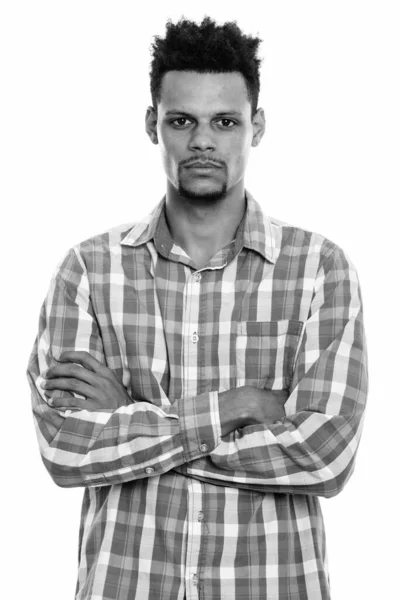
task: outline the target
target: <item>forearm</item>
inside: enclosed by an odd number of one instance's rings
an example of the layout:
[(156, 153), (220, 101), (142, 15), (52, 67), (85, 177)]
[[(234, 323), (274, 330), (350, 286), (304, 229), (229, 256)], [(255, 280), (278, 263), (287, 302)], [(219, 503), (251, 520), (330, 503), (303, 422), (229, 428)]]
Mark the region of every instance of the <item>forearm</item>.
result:
[[(368, 387), (367, 353), (361, 319), (350, 319), (343, 333), (322, 352), (312, 369), (304, 370), (307, 374), (297, 381), (285, 405), (286, 416), (275, 423), (250, 425), (235, 431), (222, 438), (221, 443), (208, 456), (195, 461), (187, 466), (187, 474), (196, 477), (210, 478), (222, 484), (268, 492), (305, 493), (330, 497), (341, 491), (354, 470), (354, 463), (363, 427)], [(343, 359), (351, 343), (353, 343), (349, 367), (343, 371)], [(354, 337), (356, 331), (358, 339)]]
[[(51, 283), (40, 314), (38, 335), (31, 354), (28, 369), (28, 377), (32, 393), (32, 407), (41, 456), (45, 465), (55, 482), (62, 487), (107, 485), (165, 473), (176, 466), (195, 459), (214, 449), (220, 440), (217, 394), (205, 393), (196, 397), (167, 402), (164, 391), (160, 388), (158, 397), (148, 398), (149, 402), (126, 400), (125, 393), (122, 406), (103, 383), (96, 387), (90, 380), (85, 383), (92, 391), (89, 400), (77, 390), (66, 385), (57, 388), (58, 378), (46, 380), (47, 390), (43, 389), (45, 371), (60, 370), (60, 358), (63, 353), (86, 353), (108, 369), (101, 331), (90, 295), (90, 286), (84, 262), (76, 250), (67, 254)], [(60, 402), (51, 403), (51, 394), (59, 396)], [(62, 410), (63, 405), (73, 410)], [(79, 399), (70, 391), (79, 393)], [(162, 409), (158, 406), (162, 397)]]
[(217, 393), (202, 394), (194, 398), (186, 398), (175, 401), (170, 406), (161, 408), (149, 402), (136, 402), (111, 411), (99, 411), (77, 410), (70, 412), (55, 409), (50, 406), (40, 385), (37, 363), (33, 361), (29, 366), (28, 375), (32, 390), (33, 411), (42, 459), (53, 480), (62, 487), (67, 487), (108, 485), (161, 474), (189, 461), (194, 460), (212, 451), (220, 440), (220, 435)]
[[(300, 439), (301, 431), (305, 429), (297, 426), (299, 422), (304, 422), (305, 415), (300, 413), (297, 417), (293, 415), (276, 424), (267, 427), (262, 425), (246, 427), (241, 431), (223, 438), (220, 445), (210, 455), (197, 459), (183, 467), (187, 475), (199, 480), (221, 485), (266, 493), (282, 493), (316, 495), (329, 498), (335, 496), (341, 491), (353, 472), (355, 464), (356, 452), (360, 439), (362, 428), (361, 418), (357, 427), (346, 418), (317, 416), (320, 426), (314, 421), (311, 426), (314, 432), (311, 437), (315, 442), (320, 441), (318, 446)], [(334, 430), (352, 432), (343, 442), (341, 448), (328, 432)], [(324, 437), (332, 441), (324, 443)]]
[[(116, 405), (115, 398), (103, 394), (106, 387), (111, 394), (116, 388), (106, 386), (107, 380), (102, 378), (102, 385), (93, 384), (91, 388), (91, 400), (75, 398), (70, 392), (57, 390), (57, 378), (51, 390), (46, 384), (46, 392), (42, 389), (38, 354), (34, 353), (28, 372), (31, 382), (34, 413), (39, 428), (45, 435), (39, 437), (42, 458), (50, 474), (58, 485), (68, 487), (84, 485), (106, 485), (164, 473), (185, 463), (191, 462), (211, 452), (220, 441), (222, 426), (225, 434), (244, 424), (253, 422), (257, 415), (251, 409), (251, 395), (261, 395), (264, 400), (270, 399), (268, 417), (282, 415), (282, 406), (277, 413), (273, 393), (244, 387), (233, 389), (221, 394), (215, 392), (178, 400), (162, 408), (149, 402), (130, 402), (125, 406)], [(65, 375), (71, 368), (76, 377), (85, 372), (85, 368), (62, 364), (61, 370)], [(83, 360), (83, 355), (95, 369), (99, 363), (85, 353), (73, 353), (75, 360)], [(104, 396), (102, 410), (90, 408), (99, 404), (95, 396), (96, 390)], [(100, 377), (101, 369), (97, 375), (90, 371), (90, 381)]]
[(218, 483), (268, 492), (303, 493), (332, 497), (341, 491), (353, 472), (363, 427), (368, 389), (368, 365), (361, 296), (357, 274), (352, 264), (341, 250), (337, 248), (324, 261), (320, 268), (309, 312), (309, 318), (304, 329), (290, 386), (290, 394), (285, 404), (285, 417), (278, 422), (267, 425), (261, 423), (244, 427), (222, 438), (221, 444), (206, 457), (195, 461), (187, 467), (188, 474), (197, 478), (209, 478)]
[(221, 434), (224, 438), (236, 430), (243, 427), (255, 424), (272, 425), (276, 420), (285, 416), (284, 404), (287, 399), (289, 394), (287, 390), (272, 390), (261, 388), (256, 388), (249, 386), (240, 386), (218, 394), (219, 411), (221, 426)]
[(318, 483), (312, 483), (293, 485), (291, 478), (289, 483), (285, 483), (283, 479), (281, 484), (274, 483), (272, 477), (266, 484), (262, 478), (251, 478), (245, 473), (226, 471), (220, 469), (210, 462), (209, 456), (192, 462), (193, 468), (188, 465), (182, 465), (175, 470), (198, 481), (220, 486), (246, 490), (259, 493), (268, 494), (299, 494), (311, 496), (318, 496), (328, 498), (334, 497), (340, 493), (354, 471), (355, 465), (355, 460), (351, 461), (338, 478), (332, 479), (328, 482), (320, 480)]

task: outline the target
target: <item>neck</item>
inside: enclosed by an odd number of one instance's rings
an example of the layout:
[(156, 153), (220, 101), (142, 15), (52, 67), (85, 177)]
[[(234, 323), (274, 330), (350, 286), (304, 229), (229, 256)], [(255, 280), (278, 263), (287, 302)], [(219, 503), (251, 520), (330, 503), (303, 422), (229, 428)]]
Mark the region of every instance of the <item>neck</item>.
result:
[(243, 180), (239, 184), (227, 192), (225, 197), (216, 201), (188, 199), (178, 194), (168, 180), (166, 199), (166, 218), (172, 236), (175, 242), (184, 249), (195, 262), (205, 262), (210, 258), (221, 248), (233, 239), (246, 209), (246, 203)]

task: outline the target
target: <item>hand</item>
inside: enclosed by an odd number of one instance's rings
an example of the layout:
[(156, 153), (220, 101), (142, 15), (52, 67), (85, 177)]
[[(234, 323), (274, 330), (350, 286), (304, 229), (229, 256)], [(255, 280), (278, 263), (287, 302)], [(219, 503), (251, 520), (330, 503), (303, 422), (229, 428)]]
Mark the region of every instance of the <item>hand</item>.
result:
[[(262, 423), (272, 424), (276, 420), (286, 416), (284, 405), (290, 395), (288, 390), (275, 390), (250, 388), (252, 392), (249, 397), (247, 406), (248, 414), (249, 424)], [(247, 396), (249, 395), (247, 391)]]
[(219, 393), (219, 408), (221, 427), (221, 436), (223, 437), (238, 428), (243, 426), (260, 423), (271, 424), (276, 420), (285, 416), (284, 404), (289, 396), (289, 390), (271, 390), (255, 388), (250, 386), (242, 386), (237, 388), (233, 388), (225, 392)]
[(48, 369), (42, 376), (47, 380), (40, 385), (47, 391), (56, 390), (73, 392), (85, 397), (82, 399), (74, 397), (53, 397), (52, 407), (73, 408), (92, 410), (114, 409), (133, 403), (126, 389), (118, 380), (112, 370), (91, 356), (88, 352), (80, 351), (67, 351), (62, 354), (58, 360), (59, 364)]

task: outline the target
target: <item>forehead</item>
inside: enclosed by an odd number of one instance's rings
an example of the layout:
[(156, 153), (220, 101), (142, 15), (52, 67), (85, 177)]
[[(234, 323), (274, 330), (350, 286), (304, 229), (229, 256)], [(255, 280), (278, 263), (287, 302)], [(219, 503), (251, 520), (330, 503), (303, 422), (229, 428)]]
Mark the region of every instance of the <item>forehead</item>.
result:
[(238, 72), (224, 73), (200, 73), (192, 71), (169, 71), (163, 76), (161, 91), (161, 99), (158, 107), (163, 112), (173, 109), (181, 110), (185, 112), (203, 112), (206, 107), (208, 111), (221, 112), (228, 110), (247, 111), (250, 106), (250, 102), (245, 80), (242, 74)]

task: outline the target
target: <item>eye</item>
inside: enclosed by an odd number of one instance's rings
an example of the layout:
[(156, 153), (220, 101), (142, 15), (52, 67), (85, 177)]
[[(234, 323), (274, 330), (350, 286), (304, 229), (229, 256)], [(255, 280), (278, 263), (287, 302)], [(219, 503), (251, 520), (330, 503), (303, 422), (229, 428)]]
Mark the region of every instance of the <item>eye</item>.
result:
[(171, 124), (172, 124), (178, 127), (183, 127), (187, 124), (184, 122), (186, 122), (190, 123), (189, 119), (188, 119), (185, 117), (181, 117), (171, 120)]
[(227, 118), (222, 118), (217, 121), (217, 123), (221, 123), (223, 128), (232, 128), (235, 124), (236, 126), (236, 122), (231, 119)]

